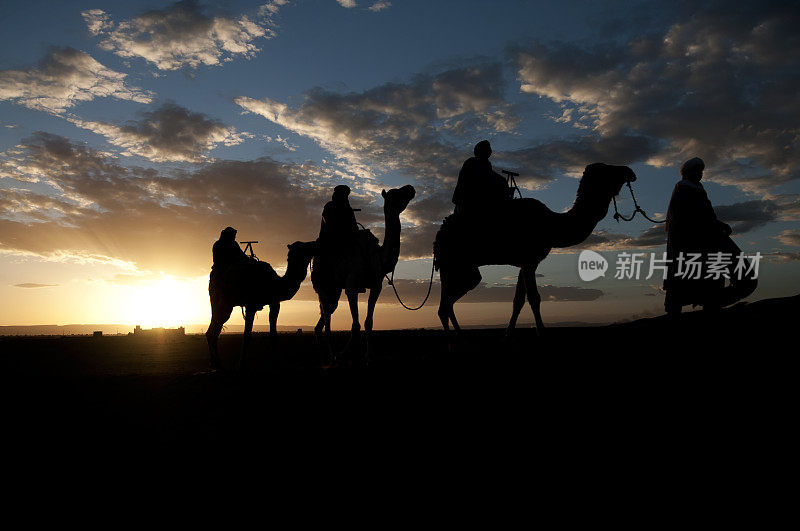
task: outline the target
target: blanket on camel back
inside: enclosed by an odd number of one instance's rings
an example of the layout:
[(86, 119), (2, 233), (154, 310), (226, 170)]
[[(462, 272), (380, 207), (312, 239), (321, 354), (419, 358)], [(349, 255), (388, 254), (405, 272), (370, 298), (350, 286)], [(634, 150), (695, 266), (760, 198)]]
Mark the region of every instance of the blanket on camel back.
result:
[(362, 229), (357, 232), (354, 245), (348, 249), (342, 249), (338, 252), (331, 254), (315, 255), (312, 263), (311, 278), (315, 291), (319, 293), (321, 289), (339, 289), (354, 290), (362, 294), (368, 289), (372, 288), (376, 280), (382, 276), (381, 249), (378, 238), (373, 235), (369, 229)]
[(541, 202), (531, 198), (508, 200), (498, 208), (485, 210), (478, 215), (464, 216), (453, 214), (447, 217), (437, 233), (434, 243), (434, 259), (436, 269), (457, 266), (507, 265), (520, 266), (541, 261), (558, 242), (558, 237), (547, 232), (556, 226), (559, 214), (552, 211)]
[(275, 293), (274, 284), (280, 278), (269, 263), (250, 258), (248, 262), (232, 265), (221, 271), (211, 271), (209, 286), (209, 293), (213, 295), (218, 290), (225, 301), (229, 302), (233, 306), (256, 306), (258, 311), (266, 304), (279, 301), (267, 301), (268, 296)]

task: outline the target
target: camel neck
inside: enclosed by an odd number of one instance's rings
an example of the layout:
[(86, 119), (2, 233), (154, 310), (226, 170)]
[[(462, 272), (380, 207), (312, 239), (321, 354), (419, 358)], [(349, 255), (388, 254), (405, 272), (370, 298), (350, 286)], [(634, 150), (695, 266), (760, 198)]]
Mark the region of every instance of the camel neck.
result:
[(561, 223), (554, 224), (553, 229), (553, 247), (568, 247), (582, 242), (592, 233), (598, 222), (606, 216), (610, 198), (578, 197), (570, 210), (557, 215), (561, 218)]
[(381, 261), (383, 273), (388, 273), (394, 270), (399, 257), (400, 243), (400, 238), (401, 226), (398, 214), (387, 214), (385, 216), (385, 230), (384, 239), (381, 248)]
[(301, 259), (288, 260), (287, 268), (283, 276), (279, 278), (279, 296), (280, 300), (290, 300), (297, 292), (301, 284), (307, 275), (308, 261)]

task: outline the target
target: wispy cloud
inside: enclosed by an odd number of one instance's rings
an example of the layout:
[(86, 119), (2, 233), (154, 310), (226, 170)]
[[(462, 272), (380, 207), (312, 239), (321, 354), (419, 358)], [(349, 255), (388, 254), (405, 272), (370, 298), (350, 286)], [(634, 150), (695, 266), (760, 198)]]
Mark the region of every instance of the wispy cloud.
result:
[(126, 58), (141, 57), (161, 70), (175, 70), (183, 67), (196, 68), (202, 65), (216, 66), (238, 57), (251, 58), (260, 51), (256, 44), (257, 40), (272, 38), (275, 34), (273, 18), (282, 6), (287, 5), (287, 0), (274, 0), (263, 5), (252, 18), (245, 15), (234, 17), (211, 14), (195, 0), (183, 0), (163, 9), (151, 10), (125, 21), (114, 23), (108, 13), (98, 9), (87, 10), (82, 13), (90, 33), (102, 37), (100, 48)]
[(127, 85), (124, 80), (126, 75), (107, 68), (85, 53), (68, 47), (53, 49), (38, 65), (22, 70), (8, 70), (0, 71), (0, 100), (10, 100), (29, 108), (59, 114), (79, 103), (89, 101), (101, 97), (111, 97), (143, 103), (149, 103), (152, 99), (152, 94), (144, 90)]
[(368, 8), (368, 10), (373, 12), (377, 12), (382, 11), (389, 8), (392, 4), (388, 1), (378, 1), (374, 3)]
[(15, 284), (14, 287), (25, 288), (37, 288), (56, 287), (60, 285), (56, 284), (51, 284), (31, 283), (22, 283), (18, 284)]

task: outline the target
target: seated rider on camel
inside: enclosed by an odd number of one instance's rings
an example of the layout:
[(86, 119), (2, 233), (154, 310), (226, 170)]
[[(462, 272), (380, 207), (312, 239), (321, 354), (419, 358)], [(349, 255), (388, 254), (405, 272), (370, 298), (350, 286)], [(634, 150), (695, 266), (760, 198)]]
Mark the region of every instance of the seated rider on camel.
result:
[(232, 227), (227, 227), (221, 231), (220, 237), (213, 245), (212, 249), (213, 263), (209, 282), (214, 283), (223, 272), (227, 270), (230, 266), (249, 263), (251, 259), (240, 247), (236, 240), (237, 231)]
[[(347, 185), (339, 185), (334, 188), (331, 200), (324, 206), (318, 240), (319, 244), (319, 253), (315, 258), (312, 276), (318, 278), (322, 275), (327, 278), (327, 282), (340, 282), (339, 274), (344, 270), (360, 271), (359, 255), (356, 251), (359, 240), (359, 228), (354, 214), (354, 210), (350, 205), (348, 197), (351, 191)], [(347, 291), (364, 292), (363, 286), (349, 285), (344, 287)], [(351, 274), (348, 278), (349, 283), (354, 282), (354, 278)], [(341, 269), (346, 264), (347, 268)]]
[(508, 186), (506, 179), (494, 171), (489, 160), (492, 153), (490, 144), (486, 139), (475, 145), (474, 156), (465, 161), (459, 173), (458, 181), (451, 201), (455, 204), (455, 213), (458, 219), (469, 225), (480, 226), (486, 231), (490, 231), (495, 221), (502, 217), (502, 210), (506, 200), (512, 199), (513, 189)]

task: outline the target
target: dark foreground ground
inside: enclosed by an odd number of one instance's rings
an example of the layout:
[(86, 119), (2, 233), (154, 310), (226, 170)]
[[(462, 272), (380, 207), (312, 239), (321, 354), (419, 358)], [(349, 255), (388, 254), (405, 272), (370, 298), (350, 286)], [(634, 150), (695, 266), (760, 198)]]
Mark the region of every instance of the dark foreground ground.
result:
[[(654, 438), (682, 447), (703, 433), (724, 429), (731, 439), (782, 429), (793, 418), (800, 307), (800, 296), (741, 305), (714, 316), (695, 312), (673, 323), (663, 317), (598, 328), (553, 328), (540, 337), (532, 329), (521, 329), (512, 341), (504, 341), (502, 330), (467, 330), (462, 345), (450, 354), (442, 330), (375, 332), (371, 365), (326, 367), (325, 357), (311, 334), (282, 334), (273, 346), (266, 335), (255, 335), (248, 372), (207, 373), (207, 351), (204, 336), (189, 336), (175, 341), (126, 337), (0, 337), (5, 443), (113, 447), (122, 443), (149, 447), (170, 442), (214, 453), (208, 442), (263, 444), (280, 439), (290, 445), (307, 445), (317, 454), (358, 433), (356, 444), (373, 449), (398, 441), (435, 448), (440, 435), (461, 441), (533, 445), (545, 440), (580, 451), (616, 429), (624, 429), (632, 446)], [(221, 338), (221, 351), (233, 365), (242, 340), (232, 334)], [(335, 334), (336, 347), (344, 348), (347, 334)]]

